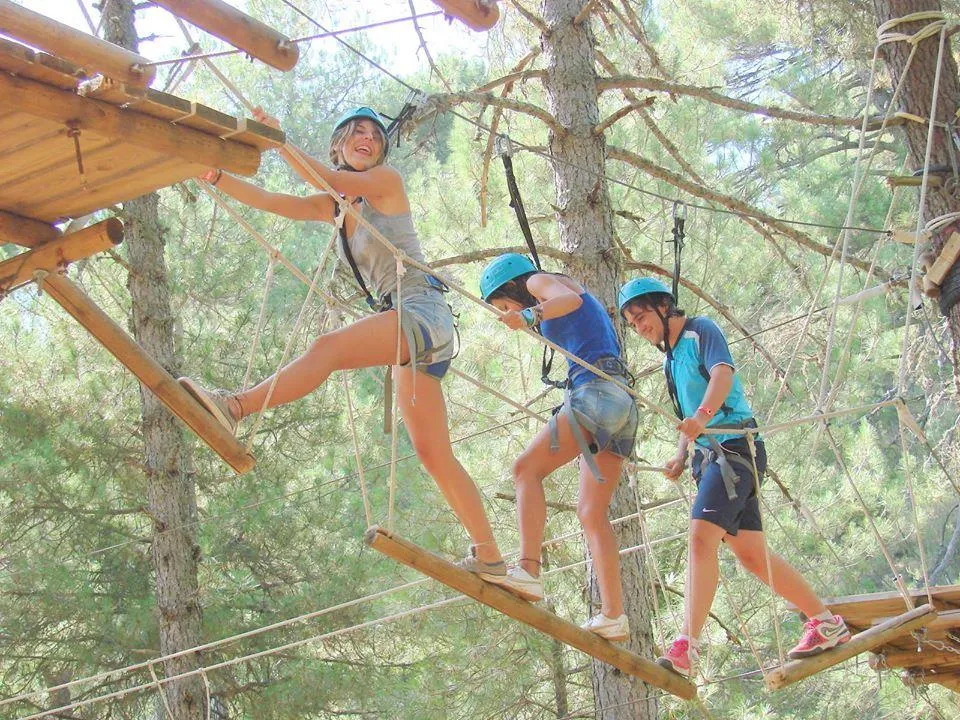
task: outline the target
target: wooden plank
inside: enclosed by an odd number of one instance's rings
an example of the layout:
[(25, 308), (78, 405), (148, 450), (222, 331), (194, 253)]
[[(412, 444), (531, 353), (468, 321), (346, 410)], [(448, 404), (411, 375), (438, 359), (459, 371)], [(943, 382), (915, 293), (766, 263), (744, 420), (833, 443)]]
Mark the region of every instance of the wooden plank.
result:
[(30, 80), (0, 74), (0, 97), (8, 98), (11, 105), (24, 112), (65, 125), (69, 124), (81, 131), (81, 145), (84, 132), (91, 132), (127, 143), (154, 152), (175, 157), (207, 167), (217, 167), (233, 173), (249, 176), (255, 173), (259, 165), (260, 155), (256, 148), (231, 140), (223, 140), (189, 128), (176, 125), (130, 110), (124, 110), (106, 102), (82, 97)]
[(933, 605), (927, 604), (913, 609), (854, 636), (851, 640), (844, 644), (809, 658), (790, 661), (764, 676), (767, 689), (774, 690), (780, 689), (864, 652), (884, 644), (893, 638), (900, 637), (916, 629), (930, 624), (936, 618), (936, 610)]
[(54, 274), (64, 269), (68, 264), (106, 250), (122, 242), (123, 236), (123, 225), (117, 218), (111, 218), (74, 233), (62, 236), (35, 249), (22, 253), (0, 263), (0, 294), (4, 294), (32, 281), (35, 272), (41, 270)]
[(84, 215), (95, 210), (128, 200), (198, 175), (204, 170), (203, 166), (187, 165), (176, 159), (149, 156), (146, 160), (130, 169), (117, 169), (108, 176), (103, 176), (98, 183), (89, 185), (86, 191), (63, 189), (39, 203), (29, 206), (29, 215), (43, 218), (55, 217), (60, 219)]
[(960, 648), (956, 648), (957, 652), (944, 651), (924, 646), (918, 651), (916, 642), (914, 642), (913, 647), (907, 650), (900, 650), (884, 651), (870, 656), (869, 664), (873, 670), (914, 667), (927, 668), (954, 665), (960, 665)]
[[(915, 245), (917, 241), (918, 236), (917, 232), (898, 229), (892, 231), (892, 239), (897, 242), (910, 245)], [(929, 239), (929, 233), (923, 232), (919, 234), (919, 236), (922, 242)]]
[(161, 6), (198, 27), (222, 39), (252, 56), (281, 71), (290, 71), (299, 60), (299, 47), (281, 33), (220, 0), (153, 0), (154, 4)]
[(217, 137), (227, 136), (232, 140), (255, 147), (261, 152), (283, 146), (286, 137), (282, 131), (249, 119), (241, 120), (211, 108), (161, 91), (133, 87), (104, 77), (96, 77), (80, 85), (78, 91), (80, 95), (119, 105), (134, 107), (137, 112), (192, 128)]
[[(37, 199), (37, 190), (50, 191), (55, 176), (59, 173), (79, 174), (74, 141), (66, 135), (65, 129), (52, 136), (40, 135), (34, 145), (22, 144), (12, 152), (0, 154), (3, 161), (0, 171), (0, 195), (4, 198), (22, 198)], [(112, 139), (88, 133), (80, 145), (86, 173), (94, 172), (96, 159), (106, 153), (113, 152), (122, 145)]]
[(192, 398), (168, 372), (142, 349), (123, 329), (108, 316), (76, 285), (61, 275), (51, 274), (43, 282), (43, 291), (58, 303), (83, 326), (148, 388), (154, 393), (163, 404), (238, 473), (244, 473), (254, 466), (255, 460), (245, 449), (242, 444)]
[(921, 670), (916, 672), (912, 672), (908, 671), (901, 674), (901, 679), (908, 687), (914, 687), (932, 684), (941, 684), (952, 689), (960, 689), (960, 672), (950, 671), (939, 673), (934, 670)]
[[(869, 628), (876, 620), (892, 617), (904, 612), (905, 604), (902, 595), (896, 591), (883, 592), (841, 597), (825, 600), (825, 604), (833, 613), (841, 615), (850, 625), (860, 628)], [(960, 584), (930, 588), (934, 603), (938, 610), (948, 610), (960, 608)], [(926, 602), (927, 596), (925, 589), (915, 589), (910, 591), (910, 596), (914, 602)]]
[(59, 229), (47, 223), (0, 210), (0, 242), (8, 242), (32, 248), (60, 237), (61, 233)]
[(63, 59), (40, 52), (4, 38), (0, 38), (0, 70), (38, 81), (64, 89), (74, 89), (79, 81), (87, 76), (83, 69)]
[(0, 33), (20, 40), (30, 45), (71, 61), (84, 68), (91, 75), (93, 71), (134, 84), (147, 86), (155, 79), (156, 68), (148, 64), (149, 59), (22, 7), (9, 0), (0, 0)]
[(950, 237), (943, 247), (939, 255), (933, 264), (926, 272), (925, 278), (936, 285), (941, 285), (943, 280), (960, 255), (960, 234), (956, 233), (952, 233)]
[(679, 675), (649, 660), (644, 659), (535, 605), (516, 597), (507, 591), (489, 583), (434, 554), (378, 527), (374, 526), (366, 531), (365, 542), (373, 548), (398, 561), (433, 578), (466, 595), (583, 652), (686, 700), (696, 697), (696, 687)]
[(458, 19), (472, 29), (479, 32), (487, 31), (493, 27), (499, 18), (499, 10), (494, 0), (489, 0), (488, 4), (483, 4), (475, 0), (432, 0), (448, 15)]

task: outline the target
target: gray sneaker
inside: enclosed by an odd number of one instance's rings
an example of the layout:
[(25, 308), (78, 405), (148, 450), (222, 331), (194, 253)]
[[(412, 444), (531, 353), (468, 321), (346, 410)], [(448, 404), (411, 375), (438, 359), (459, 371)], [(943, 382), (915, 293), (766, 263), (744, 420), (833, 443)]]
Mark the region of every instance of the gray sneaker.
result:
[(506, 576), (506, 564), (501, 560), (493, 563), (489, 563), (479, 560), (476, 556), (476, 552), (475, 547), (471, 547), (470, 554), (455, 564), (460, 568), (477, 575), (486, 581), (495, 582)]
[(200, 405), (222, 424), (231, 434), (235, 436), (238, 421), (230, 407), (229, 399), (233, 396), (227, 391), (219, 390), (208, 391), (198, 383), (187, 377), (182, 377), (177, 380), (186, 391), (198, 401)]

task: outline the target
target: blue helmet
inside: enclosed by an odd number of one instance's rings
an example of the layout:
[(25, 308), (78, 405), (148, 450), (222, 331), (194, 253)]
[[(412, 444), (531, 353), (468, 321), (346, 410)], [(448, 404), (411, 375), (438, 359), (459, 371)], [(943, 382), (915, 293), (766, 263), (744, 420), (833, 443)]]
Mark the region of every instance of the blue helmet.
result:
[(622, 286), (618, 294), (618, 306), (621, 313), (629, 302), (639, 297), (650, 294), (661, 293), (665, 294), (675, 300), (672, 292), (663, 282), (657, 279), (643, 277), (645, 278), (636, 278), (629, 281)]
[(495, 258), (484, 270), (480, 279), (480, 293), (483, 300), (487, 301), (492, 294), (506, 283), (522, 275), (532, 272), (537, 272), (537, 268), (529, 258), (517, 253), (506, 253)]
[(382, 132), (384, 141), (384, 158), (387, 154), (389, 149), (389, 139), (387, 125), (378, 113), (370, 107), (362, 106), (347, 111), (339, 117), (334, 128), (334, 133), (349, 122), (355, 120), (369, 120), (375, 123)]

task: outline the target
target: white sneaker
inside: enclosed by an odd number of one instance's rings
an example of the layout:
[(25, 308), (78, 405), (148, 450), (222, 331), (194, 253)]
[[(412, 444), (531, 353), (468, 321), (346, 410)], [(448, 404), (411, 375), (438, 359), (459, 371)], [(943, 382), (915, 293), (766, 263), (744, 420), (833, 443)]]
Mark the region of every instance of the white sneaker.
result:
[(619, 642), (628, 640), (630, 635), (628, 618), (626, 614), (622, 614), (616, 618), (609, 618), (601, 613), (590, 618), (588, 621), (581, 625), (582, 629), (592, 632), (610, 641)]
[(544, 599), (543, 585), (541, 578), (532, 576), (519, 566), (511, 566), (507, 571), (506, 575), (498, 577), (485, 577), (487, 581), (500, 586), (528, 601), (537, 602)]

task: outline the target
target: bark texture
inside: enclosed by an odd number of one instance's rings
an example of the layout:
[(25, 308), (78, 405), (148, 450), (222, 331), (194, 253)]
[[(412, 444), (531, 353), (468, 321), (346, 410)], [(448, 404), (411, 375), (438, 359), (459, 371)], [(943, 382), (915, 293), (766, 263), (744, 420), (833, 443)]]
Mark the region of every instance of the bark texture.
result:
[[(148, 389), (141, 386), (142, 427), (148, 508), (153, 522), (152, 552), (160, 645), (163, 655), (201, 644), (201, 615), (198, 586), (199, 549), (194, 523), (197, 518), (195, 483), (190, 468), (190, 451), (178, 422)], [(135, 338), (170, 374), (177, 375), (174, 329), (164, 252), (165, 242), (158, 211), (158, 195), (153, 193), (124, 204), (123, 213), (126, 226), (126, 244), (129, 260), (128, 288), (132, 299), (131, 326)], [(167, 704), (175, 720), (201, 720), (205, 717), (204, 690), (199, 677), (164, 685)], [(103, 6), (105, 39), (136, 52), (138, 42), (134, 20), (135, 8), (130, 0), (107, 0)], [(162, 675), (172, 675), (194, 669), (200, 660), (196, 655), (165, 662)], [(167, 712), (158, 700), (156, 717), (167, 720)]]
[[(906, 69), (907, 77), (900, 95), (899, 110), (924, 118), (929, 118), (932, 105), (932, 91), (936, 74), (939, 40), (939, 34), (918, 42), (916, 53), (910, 67), (906, 68), (911, 47), (907, 42), (897, 42), (884, 45), (881, 52), (891, 76), (892, 87), (896, 87)], [(955, 113), (960, 105), (960, 82), (956, 60), (951, 52), (948, 38), (941, 72), (935, 119), (942, 123), (955, 122)], [(942, 11), (941, 0), (873, 0), (878, 27), (889, 20), (924, 11)], [(947, 213), (960, 211), (960, 183), (952, 182), (952, 174), (942, 188), (929, 188), (923, 215), (927, 221)], [(908, 121), (902, 128), (908, 148), (911, 167), (918, 170), (924, 166), (927, 136), (927, 125)], [(934, 132), (930, 166), (951, 166), (949, 144), (954, 141), (947, 128), (937, 127)], [(952, 351), (956, 380), (960, 343), (960, 303), (947, 312), (952, 342)], [(952, 232), (960, 231), (960, 223), (954, 223), (933, 237), (933, 248), (938, 254)], [(956, 263), (944, 280), (943, 288), (960, 282), (960, 263)], [(928, 21), (900, 24), (895, 30), (906, 33), (914, 33), (926, 25)], [(955, 392), (960, 393), (960, 383), (956, 383)]]
[[(542, 10), (545, 29), (540, 37), (545, 61), (544, 83), (549, 110), (556, 122), (550, 125), (549, 145), (555, 178), (557, 215), (561, 249), (570, 255), (564, 271), (586, 285), (615, 316), (615, 300), (620, 274), (620, 256), (614, 245), (614, 218), (604, 174), (605, 168), (605, 140), (593, 131), (599, 122), (595, 39), (588, 20), (577, 25), (573, 22), (584, 5), (582, 0), (543, 0)], [(597, 661), (593, 668), (596, 717), (602, 720), (640, 720), (657, 717), (657, 704), (645, 683)], [(653, 652), (648, 592), (649, 586), (640, 553), (634, 553), (621, 560), (625, 604), (632, 631), (629, 650), (649, 658)], [(615, 518), (637, 511), (634, 495), (626, 480), (622, 480), (611, 504), (610, 512)], [(614, 528), (621, 548), (641, 543), (640, 527), (635, 523), (625, 523)], [(589, 579), (591, 614), (600, 606), (596, 580), (592, 573)]]

